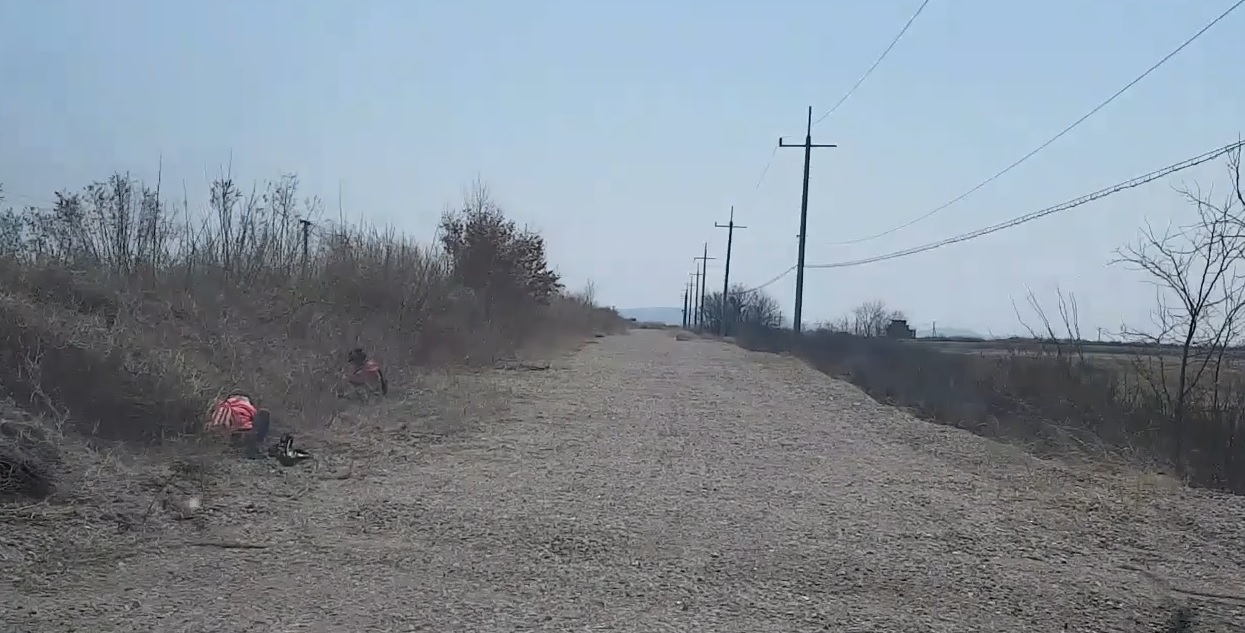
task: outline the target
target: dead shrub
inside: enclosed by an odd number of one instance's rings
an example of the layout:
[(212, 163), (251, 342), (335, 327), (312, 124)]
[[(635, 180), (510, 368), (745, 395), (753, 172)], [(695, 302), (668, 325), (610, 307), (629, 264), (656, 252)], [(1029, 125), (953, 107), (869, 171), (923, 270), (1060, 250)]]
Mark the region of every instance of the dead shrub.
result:
[(187, 389), (177, 371), (140, 347), (130, 345), (102, 324), (75, 317), (53, 306), (42, 306), (11, 297), (0, 297), (0, 321), (4, 333), (0, 338), (0, 379), (9, 392), (41, 414), (60, 416), (72, 412), (70, 419), (78, 431), (108, 439), (150, 441), (192, 430), (194, 417), (203, 410), (193, 392)]
[(0, 501), (7, 501), (19, 498), (44, 499), (54, 492), (54, 469), (60, 464), (60, 455), (46, 428), (36, 422), (6, 397), (0, 400)]

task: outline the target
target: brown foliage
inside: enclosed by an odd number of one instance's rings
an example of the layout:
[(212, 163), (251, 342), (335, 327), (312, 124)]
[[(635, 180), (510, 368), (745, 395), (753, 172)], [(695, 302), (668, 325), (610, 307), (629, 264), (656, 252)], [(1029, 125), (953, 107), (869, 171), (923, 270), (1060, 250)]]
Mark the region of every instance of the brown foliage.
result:
[[(323, 426), (344, 404), (332, 395), (348, 350), (364, 346), (385, 364), (386, 374), (397, 389), (405, 369), (426, 364), (488, 364), (529, 342), (583, 336), (621, 326), (621, 318), (584, 297), (565, 294), (556, 274), (548, 269), (543, 238), (510, 222), (479, 186), (460, 213), (446, 216), (440, 246), (419, 244), (390, 230), (323, 224), (320, 201), (298, 195), (298, 180), (290, 175), (245, 193), (231, 177), (212, 182), (207, 214), (170, 209), (155, 191), (120, 175), (73, 193), (58, 193), (54, 208), (0, 211), (0, 384), (21, 408), (67, 424), (66, 429), (102, 439), (148, 443), (198, 429), (208, 404), (222, 392), (238, 389), (251, 394), (275, 413), (278, 428)], [(10, 476), (31, 464), (32, 451), (0, 433), (0, 471)]]
[(469, 196), (466, 204), (460, 211), (447, 213), (442, 217), (440, 241), (450, 261), (454, 278), (464, 286), (484, 297), (486, 306), (501, 304), (512, 306), (531, 300), (545, 305), (563, 289), (559, 276), (547, 266), (544, 240), (536, 233), (518, 228), (514, 221), (507, 218), (491, 200), (485, 187), (477, 185)]

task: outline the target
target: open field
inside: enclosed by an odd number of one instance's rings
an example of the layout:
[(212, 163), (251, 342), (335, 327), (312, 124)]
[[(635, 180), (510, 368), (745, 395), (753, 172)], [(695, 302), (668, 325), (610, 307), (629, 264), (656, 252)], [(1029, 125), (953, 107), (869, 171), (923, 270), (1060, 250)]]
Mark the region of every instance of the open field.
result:
[[(947, 353), (993, 356), (1033, 356), (1052, 355), (1058, 352), (1067, 355), (1083, 356), (1086, 362), (1111, 371), (1116, 375), (1122, 391), (1135, 398), (1151, 398), (1157, 385), (1151, 383), (1162, 375), (1168, 389), (1175, 391), (1180, 370), (1180, 350), (1173, 346), (1154, 346), (1088, 342), (1054, 344), (1049, 342), (1019, 339), (984, 341), (959, 341), (916, 339), (901, 341), (906, 345), (919, 346)], [(1221, 396), (1245, 389), (1245, 350), (1228, 350), (1219, 364), (1218, 386)], [(1198, 398), (1205, 399), (1216, 383), (1216, 377), (1212, 374), (1214, 367), (1210, 365), (1198, 381), (1194, 390)], [(1196, 372), (1197, 362), (1190, 362), (1190, 381)]]

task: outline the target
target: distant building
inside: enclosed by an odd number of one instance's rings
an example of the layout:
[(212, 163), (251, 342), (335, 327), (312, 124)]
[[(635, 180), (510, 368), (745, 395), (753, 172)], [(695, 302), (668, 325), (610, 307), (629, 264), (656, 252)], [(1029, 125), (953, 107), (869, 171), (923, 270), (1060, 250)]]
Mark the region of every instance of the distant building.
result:
[(906, 319), (892, 319), (890, 323), (887, 327), (886, 333), (887, 337), (909, 339), (915, 338), (915, 330), (908, 326)]

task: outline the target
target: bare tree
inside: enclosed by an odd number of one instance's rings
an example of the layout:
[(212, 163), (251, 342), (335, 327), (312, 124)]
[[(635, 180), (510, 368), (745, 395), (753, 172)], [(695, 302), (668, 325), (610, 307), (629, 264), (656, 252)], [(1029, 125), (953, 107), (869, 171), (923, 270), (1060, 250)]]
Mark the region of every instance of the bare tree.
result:
[(1220, 201), (1198, 187), (1177, 189), (1196, 211), (1195, 221), (1191, 225), (1159, 232), (1147, 225), (1136, 243), (1120, 249), (1118, 261), (1145, 273), (1157, 290), (1158, 306), (1154, 313), (1154, 327), (1151, 331), (1125, 330), (1127, 334), (1158, 347), (1175, 347), (1175, 385), (1168, 380), (1162, 348), (1158, 352), (1158, 374), (1151, 382), (1157, 396), (1163, 400), (1177, 427), (1175, 452), (1178, 462), (1183, 454), (1184, 422), (1193, 398), (1206, 376), (1217, 377), (1225, 350), (1235, 343), (1245, 302), (1245, 274), (1240, 265), (1245, 252), (1245, 196), (1242, 192), (1240, 154), (1238, 150), (1231, 153), (1227, 161), (1232, 184), (1230, 193)]
[(894, 319), (907, 319), (901, 311), (890, 310), (882, 300), (874, 300), (862, 304), (852, 311), (850, 333), (865, 337), (880, 337), (886, 335), (890, 321)]
[(726, 314), (723, 314), (722, 292), (712, 292), (706, 295), (703, 309), (701, 313), (704, 325), (709, 331), (720, 331), (721, 318), (726, 317), (728, 333), (735, 332), (739, 326), (769, 328), (781, 328), (783, 321), (783, 313), (777, 301), (772, 297), (760, 291), (750, 291), (741, 285), (732, 285), (725, 306)]
[(747, 325), (769, 328), (777, 328), (783, 325), (784, 315), (778, 302), (774, 297), (759, 291), (750, 292), (739, 304), (740, 308), (740, 322)]
[(1052, 346), (1057, 357), (1063, 357), (1065, 353), (1065, 346), (1070, 346), (1071, 350), (1081, 361), (1085, 361), (1083, 341), (1079, 321), (1079, 309), (1075, 295), (1071, 293), (1066, 294), (1060, 289), (1056, 287), (1057, 308), (1063, 330), (1062, 335), (1056, 331), (1055, 326), (1033, 292), (1029, 290), (1026, 296), (1027, 303), (1041, 323), (1040, 329), (1027, 323), (1013, 300), (1013, 308), (1020, 323), (1028, 332), (1031, 338), (1045, 345), (1048, 344)]
[(826, 321), (818, 325), (817, 329), (833, 332), (844, 333), (852, 333), (853, 331), (851, 318), (845, 316), (834, 320)]

